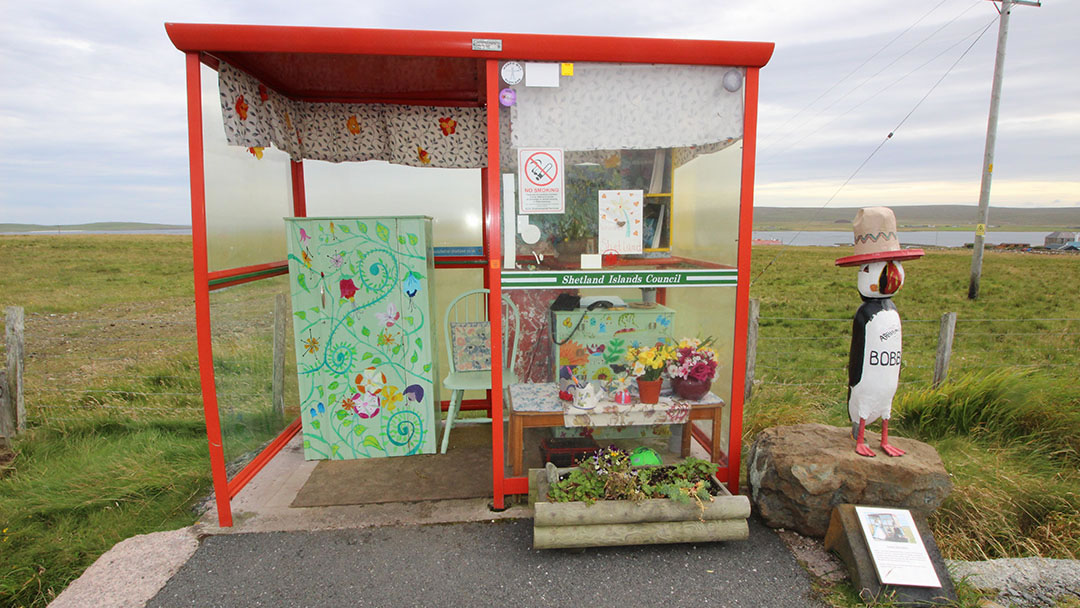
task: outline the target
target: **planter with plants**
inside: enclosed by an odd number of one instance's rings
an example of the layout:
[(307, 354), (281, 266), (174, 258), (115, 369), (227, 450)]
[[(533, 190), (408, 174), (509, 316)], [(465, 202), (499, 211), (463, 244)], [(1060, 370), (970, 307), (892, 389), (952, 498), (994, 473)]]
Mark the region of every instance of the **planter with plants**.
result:
[(732, 496), (714, 476), (715, 464), (692, 457), (676, 465), (634, 467), (627, 452), (614, 448), (604, 448), (570, 468), (558, 468), (551, 464), (544, 470), (534, 470), (530, 476), (534, 513), (534, 548), (540, 549), (737, 540), (745, 540), (748, 536), (747, 518), (750, 513), (749, 499), (744, 496)]

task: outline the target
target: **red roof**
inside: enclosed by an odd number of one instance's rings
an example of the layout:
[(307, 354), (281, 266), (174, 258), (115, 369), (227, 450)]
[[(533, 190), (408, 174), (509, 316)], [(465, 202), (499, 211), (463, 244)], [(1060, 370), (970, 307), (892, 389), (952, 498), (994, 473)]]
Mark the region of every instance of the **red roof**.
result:
[[(440, 103), (471, 105), (483, 103), (483, 61), (488, 60), (582, 61), (747, 66), (760, 68), (771, 58), (773, 43), (636, 38), (338, 28), (165, 23), (170, 40), (181, 51), (202, 53), (206, 62), (216, 67), (216, 60), (223, 60), (245, 71), (284, 95), (309, 101)], [(502, 51), (474, 50), (474, 40), (499, 40)]]

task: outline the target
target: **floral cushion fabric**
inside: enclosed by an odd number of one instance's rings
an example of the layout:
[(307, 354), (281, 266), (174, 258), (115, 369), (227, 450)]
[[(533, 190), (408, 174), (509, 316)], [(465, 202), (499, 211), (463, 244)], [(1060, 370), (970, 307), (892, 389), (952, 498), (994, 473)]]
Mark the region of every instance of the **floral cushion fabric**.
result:
[(381, 160), (408, 166), (455, 168), (480, 168), (486, 166), (486, 120), (483, 108), (434, 107), (385, 104), (359, 104), (315, 103), (292, 100), (267, 87), (245, 73), (222, 61), (219, 68), (219, 90), (226, 138), (229, 144), (253, 148), (274, 146), (288, 153), (293, 160), (310, 159), (334, 162)]
[(455, 369), (462, 372), (475, 371), (488, 371), (492, 368), (490, 345), (490, 325), (486, 322), (469, 322), (467, 323), (452, 323), (450, 327), (451, 334), (453, 361)]

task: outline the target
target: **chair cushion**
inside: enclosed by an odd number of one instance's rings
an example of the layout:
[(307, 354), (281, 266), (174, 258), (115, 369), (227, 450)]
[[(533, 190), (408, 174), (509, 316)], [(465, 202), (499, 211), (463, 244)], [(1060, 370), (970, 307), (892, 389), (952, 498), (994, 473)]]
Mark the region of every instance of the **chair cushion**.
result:
[(489, 371), (491, 367), (490, 332), (490, 325), (486, 322), (467, 322), (463, 323), (454, 323), (450, 325), (454, 368), (459, 372), (480, 371)]

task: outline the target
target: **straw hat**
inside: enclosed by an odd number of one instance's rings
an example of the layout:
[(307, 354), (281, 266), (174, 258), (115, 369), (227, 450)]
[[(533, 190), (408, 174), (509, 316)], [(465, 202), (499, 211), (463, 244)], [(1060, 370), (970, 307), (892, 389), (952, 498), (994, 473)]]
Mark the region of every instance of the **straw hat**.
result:
[(915, 259), (924, 256), (923, 249), (901, 249), (897, 234), (895, 217), (892, 210), (886, 207), (869, 207), (858, 210), (853, 223), (854, 229), (854, 255), (840, 258), (835, 261), (836, 266), (854, 266), (877, 261), (899, 261)]

